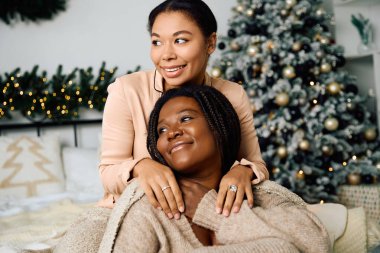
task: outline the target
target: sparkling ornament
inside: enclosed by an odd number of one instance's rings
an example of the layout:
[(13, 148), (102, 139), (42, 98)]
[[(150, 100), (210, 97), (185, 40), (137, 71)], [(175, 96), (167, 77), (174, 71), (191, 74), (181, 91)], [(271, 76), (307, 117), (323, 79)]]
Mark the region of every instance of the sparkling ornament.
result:
[(308, 140), (305, 139), (301, 140), (301, 141), (298, 146), (299, 146), (300, 149), (304, 151), (308, 151), (310, 148), (310, 144)]
[(331, 146), (327, 145), (323, 145), (322, 148), (322, 153), (326, 156), (331, 156), (334, 152), (333, 148)]
[(330, 72), (332, 67), (331, 68), (331, 64), (327, 63), (322, 63), (320, 69), (322, 73), (326, 73)]
[(211, 74), (214, 78), (218, 78), (221, 77), (222, 73), (221, 69), (218, 67), (214, 67), (213, 69), (212, 67)]
[(329, 83), (327, 87), (327, 91), (330, 93), (328, 94), (335, 95), (339, 94), (340, 90), (341, 92), (340, 84), (336, 83), (338, 82), (332, 81), (334, 82)]
[(347, 177), (347, 182), (351, 185), (359, 185), (361, 181), (361, 177), (360, 174), (354, 173), (350, 173)]
[(325, 45), (330, 43), (330, 39), (327, 37), (321, 36), (320, 39), (319, 39), (322, 44), (326, 44)]
[(256, 56), (259, 52), (260, 51), (258, 47), (253, 45), (250, 45), (247, 50), (248, 55), (252, 56), (252, 57)]
[(288, 16), (288, 10), (284, 9), (283, 8), (280, 12), (281, 16), (285, 17)]
[(303, 170), (299, 170), (296, 174), (296, 179), (300, 180), (304, 180), (305, 178), (305, 174)]
[(278, 157), (282, 159), (286, 157), (288, 153), (287, 154), (287, 150), (285, 146), (281, 146), (277, 149), (277, 153)]
[(377, 132), (375, 128), (369, 128), (365, 130), (364, 135), (364, 136), (367, 141), (371, 141), (375, 140), (377, 136)]
[(291, 8), (295, 5), (296, 5), (297, 1), (295, 0), (287, 0), (285, 1), (286, 3), (286, 8), (290, 9)]
[(338, 120), (336, 118), (331, 117), (327, 118), (324, 122), (324, 126), (327, 130), (331, 131), (335, 131), (338, 128), (339, 124)]
[(320, 59), (324, 57), (325, 55), (325, 53), (323, 51), (319, 50), (316, 52), (316, 57)]
[(240, 50), (240, 46), (236, 41), (232, 41), (230, 44), (231, 49), (234, 51), (239, 51)]
[(273, 168), (272, 171), (273, 174), (276, 174), (280, 173), (280, 169), (278, 168)]
[(282, 73), (284, 77), (288, 78), (289, 79), (294, 78), (296, 76), (294, 67), (293, 67), (289, 65), (288, 66), (284, 68)]
[(254, 10), (250, 8), (248, 10), (247, 8), (246, 14), (248, 17), (252, 17), (254, 14)]
[(347, 108), (347, 110), (352, 111), (354, 110), (356, 106), (355, 105), (354, 103), (350, 102), (348, 102), (346, 106)]
[(292, 46), (292, 50), (296, 52), (297, 52), (301, 49), (302, 45), (300, 42), (294, 42)]
[(277, 94), (275, 98), (275, 103), (280, 106), (284, 106), (288, 105), (289, 101), (289, 95), (287, 93), (283, 92), (278, 94)]

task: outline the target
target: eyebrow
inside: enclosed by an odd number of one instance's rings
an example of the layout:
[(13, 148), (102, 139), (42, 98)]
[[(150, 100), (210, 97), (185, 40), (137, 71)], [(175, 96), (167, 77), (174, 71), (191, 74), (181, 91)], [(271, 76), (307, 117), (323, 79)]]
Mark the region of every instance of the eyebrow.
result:
[[(175, 37), (182, 34), (187, 34), (192, 35), (192, 33), (186, 30), (180, 30), (182, 31), (178, 31), (174, 33), (173, 34), (174, 38)], [(160, 37), (160, 35), (156, 33), (153, 32), (152, 31), (151, 36)]]
[[(188, 109), (184, 109), (180, 111), (177, 113), (177, 115), (185, 112), (192, 112), (198, 114), (199, 114), (199, 111), (198, 110)], [(161, 119), (163, 120), (158, 121), (157, 126), (163, 122), (164, 120), (165, 122), (165, 119)]]

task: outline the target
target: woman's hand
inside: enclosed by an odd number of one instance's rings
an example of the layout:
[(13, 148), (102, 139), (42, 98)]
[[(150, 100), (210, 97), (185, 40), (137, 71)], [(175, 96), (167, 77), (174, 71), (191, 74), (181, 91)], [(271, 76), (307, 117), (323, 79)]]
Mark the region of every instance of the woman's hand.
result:
[[(232, 211), (236, 213), (239, 212), (245, 194), (247, 198), (248, 204), (252, 209), (253, 205), (253, 197), (252, 186), (251, 182), (253, 175), (253, 171), (248, 167), (241, 165), (236, 165), (223, 177), (219, 186), (219, 189), (217, 197), (216, 208), (216, 213), (223, 213), (224, 216), (228, 217), (233, 207)], [(238, 186), (236, 193), (228, 188), (232, 185)]]
[(137, 178), (149, 201), (153, 207), (163, 210), (169, 219), (173, 218), (180, 219), (180, 212), (184, 212), (185, 206), (182, 198), (182, 194), (175, 177), (171, 169), (151, 159), (147, 158), (136, 164), (133, 170), (133, 177)]

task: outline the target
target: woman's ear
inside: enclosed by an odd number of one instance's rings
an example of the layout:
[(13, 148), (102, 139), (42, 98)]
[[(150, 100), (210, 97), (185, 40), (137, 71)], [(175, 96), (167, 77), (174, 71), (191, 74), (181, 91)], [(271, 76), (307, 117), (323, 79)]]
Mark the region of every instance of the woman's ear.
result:
[(210, 55), (214, 52), (216, 48), (217, 36), (216, 32), (213, 32), (208, 39), (207, 44), (208, 44), (207, 49), (207, 54)]

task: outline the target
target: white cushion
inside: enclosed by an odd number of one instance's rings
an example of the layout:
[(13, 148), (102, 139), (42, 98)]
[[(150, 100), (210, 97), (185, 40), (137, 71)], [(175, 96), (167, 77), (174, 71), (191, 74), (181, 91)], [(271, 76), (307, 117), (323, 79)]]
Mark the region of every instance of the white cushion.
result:
[(64, 147), (62, 151), (62, 156), (64, 169), (66, 177), (66, 189), (72, 196), (78, 200), (89, 201), (93, 201), (98, 199), (102, 196), (103, 190), (100, 180), (98, 166), (99, 162), (99, 158), (97, 149), (88, 148), (84, 148)]
[(45, 196), (51, 194), (59, 193), (64, 191), (64, 178), (60, 153), (60, 147), (58, 135), (46, 135), (42, 137), (34, 137), (22, 135), (21, 136), (11, 137), (4, 136), (0, 137), (0, 199), (26, 198), (36, 196)]

